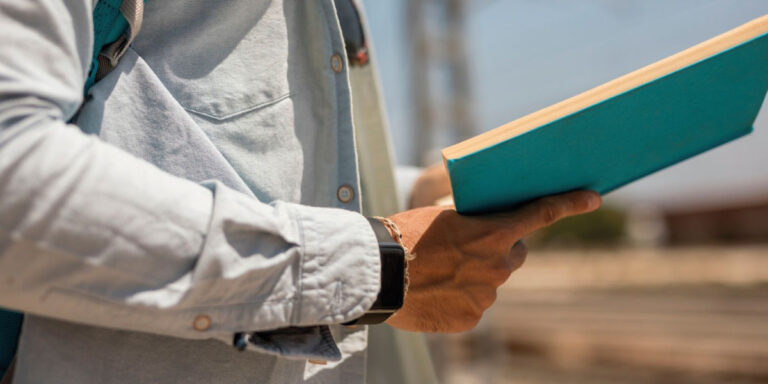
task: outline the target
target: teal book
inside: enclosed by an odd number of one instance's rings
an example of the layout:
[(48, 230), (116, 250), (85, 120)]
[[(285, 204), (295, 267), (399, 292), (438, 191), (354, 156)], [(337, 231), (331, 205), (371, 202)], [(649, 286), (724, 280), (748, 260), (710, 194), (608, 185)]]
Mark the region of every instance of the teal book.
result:
[(602, 194), (749, 133), (768, 89), (768, 16), (764, 16), (672, 56), (554, 105), (443, 150), (443, 157), (449, 173), (457, 212), (469, 214), (503, 210), (539, 197), (580, 189), (594, 190)]

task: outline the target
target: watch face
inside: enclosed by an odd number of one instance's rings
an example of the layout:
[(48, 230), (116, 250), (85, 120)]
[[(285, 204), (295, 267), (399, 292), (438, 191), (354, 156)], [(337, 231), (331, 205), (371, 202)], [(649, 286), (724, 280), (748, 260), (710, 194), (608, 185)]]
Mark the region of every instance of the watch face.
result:
[(373, 305), (372, 309), (396, 311), (402, 307), (404, 298), (405, 268), (405, 254), (403, 248), (396, 244), (380, 244), (381, 260), (381, 289), (376, 301)]

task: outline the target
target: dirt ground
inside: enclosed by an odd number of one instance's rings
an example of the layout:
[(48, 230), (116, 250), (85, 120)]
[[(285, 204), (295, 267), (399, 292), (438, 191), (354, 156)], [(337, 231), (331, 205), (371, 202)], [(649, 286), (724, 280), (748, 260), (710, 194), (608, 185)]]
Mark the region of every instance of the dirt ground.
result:
[(670, 249), (619, 249), (531, 252), (525, 266), (500, 290), (497, 303), (485, 316), (476, 329), (466, 334), (430, 337), (433, 355), (442, 383), (517, 383), (521, 384), (562, 383), (600, 384), (605, 383), (768, 383), (768, 247), (701, 247)]

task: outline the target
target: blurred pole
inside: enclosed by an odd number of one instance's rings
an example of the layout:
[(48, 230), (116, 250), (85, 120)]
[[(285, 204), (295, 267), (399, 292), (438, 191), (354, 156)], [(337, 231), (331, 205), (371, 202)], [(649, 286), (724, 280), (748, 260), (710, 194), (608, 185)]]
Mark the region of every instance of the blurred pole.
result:
[(439, 151), (441, 147), (470, 137), (475, 133), (474, 120), (472, 114), (470, 81), (465, 39), (466, 0), (409, 0), (407, 7), (407, 27), (410, 40), (411, 78), (411, 91), (413, 106), (413, 142), (410, 163), (425, 166), (440, 160)]

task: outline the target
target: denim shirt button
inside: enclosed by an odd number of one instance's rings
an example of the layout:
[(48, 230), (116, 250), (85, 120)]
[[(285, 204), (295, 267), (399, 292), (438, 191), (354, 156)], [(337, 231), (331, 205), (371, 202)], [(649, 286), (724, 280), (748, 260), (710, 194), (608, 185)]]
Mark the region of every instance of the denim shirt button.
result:
[(354, 190), (351, 186), (347, 185), (343, 185), (338, 188), (337, 193), (337, 197), (339, 201), (343, 203), (347, 203), (351, 202), (354, 198)]
[(196, 316), (193, 322), (193, 328), (198, 331), (205, 331), (209, 329), (210, 327), (212, 322), (210, 316), (206, 315), (199, 315), (197, 316)]
[(331, 67), (334, 72), (338, 73), (342, 72), (343, 68), (343, 62), (342, 57), (338, 54), (333, 54), (331, 57), (330, 63)]

